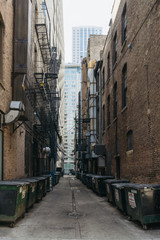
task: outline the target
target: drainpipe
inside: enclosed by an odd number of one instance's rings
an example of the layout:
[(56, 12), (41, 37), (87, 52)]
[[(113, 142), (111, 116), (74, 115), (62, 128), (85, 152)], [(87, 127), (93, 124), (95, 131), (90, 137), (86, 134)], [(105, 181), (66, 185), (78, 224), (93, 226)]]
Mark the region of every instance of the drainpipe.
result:
[(93, 150), (93, 147), (96, 143), (96, 81), (94, 75), (94, 69), (95, 61), (93, 60), (89, 62), (88, 67), (88, 76), (90, 80), (90, 94), (89, 105), (90, 123), (90, 136), (91, 154), (91, 158), (97, 157), (96, 156)]
[(101, 66), (99, 66), (99, 144), (103, 143), (102, 142), (102, 96), (101, 81)]

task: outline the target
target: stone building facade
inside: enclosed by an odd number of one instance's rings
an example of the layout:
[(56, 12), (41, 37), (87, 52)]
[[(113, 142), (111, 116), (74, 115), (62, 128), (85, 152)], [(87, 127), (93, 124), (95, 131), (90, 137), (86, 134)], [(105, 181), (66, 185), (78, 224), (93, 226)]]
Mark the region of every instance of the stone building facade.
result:
[(160, 19), (160, 2), (156, 0), (152, 1), (138, 0), (133, 1), (127, 0), (122, 0), (119, 7), (115, 20), (110, 29), (107, 38), (104, 48), (103, 57), (102, 74), (103, 78), (102, 91), (102, 109), (104, 109), (102, 120), (105, 124), (103, 129), (102, 140), (106, 147), (106, 174), (108, 163), (111, 167), (111, 171), (114, 176), (118, 178), (126, 178), (136, 182), (145, 183), (155, 183), (159, 181), (160, 177), (159, 171), (160, 167), (160, 133), (159, 129), (160, 115), (160, 93), (159, 95), (160, 81), (159, 55), (160, 49), (159, 21)]

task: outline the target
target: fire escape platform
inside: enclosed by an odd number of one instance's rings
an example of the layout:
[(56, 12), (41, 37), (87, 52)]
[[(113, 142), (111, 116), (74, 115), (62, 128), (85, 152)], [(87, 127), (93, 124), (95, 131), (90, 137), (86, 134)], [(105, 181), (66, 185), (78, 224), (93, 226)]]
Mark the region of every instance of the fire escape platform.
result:
[(47, 64), (47, 66), (50, 62), (51, 56), (50, 41), (49, 43), (47, 28), (46, 23), (37, 23), (39, 24), (35, 24), (36, 33), (37, 35), (38, 41), (42, 56), (44, 64)]

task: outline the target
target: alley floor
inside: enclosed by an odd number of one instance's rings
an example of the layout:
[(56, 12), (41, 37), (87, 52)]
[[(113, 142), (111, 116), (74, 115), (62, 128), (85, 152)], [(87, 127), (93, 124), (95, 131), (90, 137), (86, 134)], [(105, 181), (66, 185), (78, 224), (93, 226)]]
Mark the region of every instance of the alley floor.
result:
[(25, 214), (25, 218), (18, 220), (14, 228), (11, 228), (5, 225), (0, 224), (0, 240), (36, 240), (41, 239), (46, 240), (59, 239), (63, 240), (72, 239), (101, 240), (130, 240), (134, 239), (141, 240), (147, 240), (160, 239), (160, 224), (150, 225), (148, 230), (144, 231), (139, 223), (128, 221), (126, 216), (123, 216), (117, 208), (108, 203), (105, 197), (100, 197), (95, 194), (74, 177), (69, 176), (61, 178), (59, 184), (54, 187), (53, 191), (48, 193), (41, 202), (34, 204), (34, 206), (29, 212)]

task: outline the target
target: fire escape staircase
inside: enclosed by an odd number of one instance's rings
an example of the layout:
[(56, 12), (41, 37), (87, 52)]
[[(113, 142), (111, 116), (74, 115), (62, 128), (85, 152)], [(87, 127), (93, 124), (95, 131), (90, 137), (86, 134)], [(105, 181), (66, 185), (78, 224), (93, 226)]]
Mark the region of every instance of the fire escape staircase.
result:
[(61, 55), (57, 60), (57, 51), (56, 47), (50, 47), (50, 39), (51, 27), (49, 15), (45, 0), (42, 4), (42, 13), (37, 15), (42, 17), (36, 21), (35, 27), (38, 41), (43, 61), (44, 69), (46, 70), (44, 73), (44, 70), (40, 72), (35, 72), (33, 78), (31, 78), (25, 75), (23, 80), (22, 87), (26, 94), (28, 98), (36, 116), (38, 120), (36, 127), (37, 131), (41, 132), (44, 137), (50, 135), (50, 130), (54, 128), (57, 134), (60, 139), (58, 125), (58, 107), (57, 101), (60, 101), (61, 97), (59, 92), (57, 92), (56, 80), (58, 77), (61, 61)]

